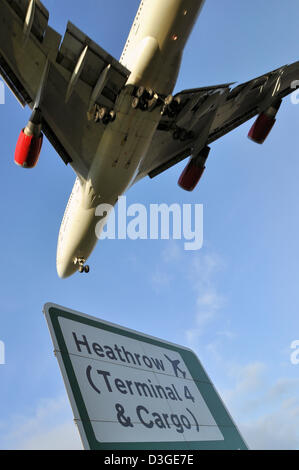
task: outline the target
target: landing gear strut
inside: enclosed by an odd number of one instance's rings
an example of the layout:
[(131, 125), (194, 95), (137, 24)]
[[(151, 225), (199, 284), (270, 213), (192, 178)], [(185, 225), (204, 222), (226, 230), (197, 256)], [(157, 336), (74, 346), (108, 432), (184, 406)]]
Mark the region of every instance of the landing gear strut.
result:
[(89, 265), (85, 265), (85, 261), (87, 261), (83, 258), (75, 258), (74, 260), (74, 264), (77, 265), (78, 265), (78, 270), (80, 273), (84, 273), (83, 272), (87, 273), (91, 270), (90, 269)]

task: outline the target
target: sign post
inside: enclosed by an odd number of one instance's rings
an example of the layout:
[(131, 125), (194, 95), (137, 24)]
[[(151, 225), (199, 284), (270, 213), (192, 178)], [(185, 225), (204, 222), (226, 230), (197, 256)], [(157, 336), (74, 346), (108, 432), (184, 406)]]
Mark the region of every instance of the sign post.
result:
[(88, 449), (119, 450), (145, 450), (248, 449), (236, 426), (195, 354), (189, 349), (53, 304), (46, 304), (44, 310), (59, 364), (84, 447)]

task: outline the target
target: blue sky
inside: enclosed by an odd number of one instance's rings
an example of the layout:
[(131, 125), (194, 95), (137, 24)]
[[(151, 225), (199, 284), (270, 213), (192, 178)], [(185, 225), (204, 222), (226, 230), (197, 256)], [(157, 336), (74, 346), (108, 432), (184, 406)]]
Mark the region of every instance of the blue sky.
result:
[[(42, 310), (43, 303), (50, 301), (189, 347), (195, 350), (251, 448), (299, 448), (299, 367), (290, 363), (291, 342), (299, 338), (299, 249), (298, 244), (299, 108), (286, 99), (279, 113), (277, 124), (265, 144), (259, 147), (246, 138), (251, 123), (246, 124), (212, 145), (205, 175), (194, 193), (185, 193), (175, 184), (185, 164), (180, 164), (154, 180), (144, 179), (127, 193), (127, 203), (202, 203), (204, 207), (204, 246), (199, 252), (184, 252), (183, 241), (100, 241), (90, 259), (91, 271), (88, 276), (76, 275), (64, 281), (57, 277), (55, 263), (57, 237), (62, 216), (75, 176), (71, 168), (66, 167), (46, 140), (39, 164), (33, 171), (23, 171), (12, 162), (17, 137), (30, 114), (29, 108), (23, 110), (6, 89), (6, 104), (0, 106), (1, 150), (2, 175), (0, 192), (2, 265), (0, 272), (1, 297), (0, 338), (6, 345), (6, 365), (0, 365), (0, 448), (82, 448), (80, 443)], [(299, 5), (296, 0), (253, 0), (246, 2), (231, 0), (207, 0), (187, 45), (176, 90), (235, 81), (242, 82), (299, 59), (298, 26)], [(118, 59), (138, 7), (139, 0), (85, 0), (83, 13), (80, 0), (43, 0), (50, 13), (50, 25), (63, 34), (68, 18)]]

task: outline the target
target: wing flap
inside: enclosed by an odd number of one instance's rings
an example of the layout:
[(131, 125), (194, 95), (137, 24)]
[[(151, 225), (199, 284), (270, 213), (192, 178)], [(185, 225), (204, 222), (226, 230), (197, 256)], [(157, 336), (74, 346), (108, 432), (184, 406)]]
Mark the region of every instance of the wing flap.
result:
[[(43, 116), (42, 128), (45, 134), (65, 163), (70, 163), (77, 174), (84, 178), (87, 174), (105, 129), (104, 124), (88, 121), (87, 116), (91, 101), (100, 105), (113, 107), (117, 96), (127, 80), (129, 71), (88, 37), (69, 22), (62, 42), (59, 34), (48, 26), (48, 12), (38, 0), (0, 0), (0, 73), (21, 104), (33, 107), (37, 97), (42, 96), (39, 106)], [(82, 51), (88, 46), (86, 57), (81, 72), (70, 93), (68, 93), (74, 72)], [(99, 85), (102, 70), (109, 64), (107, 80), (103, 89)], [(46, 75), (46, 83), (42, 86), (42, 80)]]
[[(45, 55), (38, 42), (35, 38), (28, 43), (25, 50), (24, 48), (23, 19), (17, 14), (8, 1), (5, 0), (0, 2), (0, 19), (1, 23), (0, 32), (0, 45), (1, 67), (3, 77), (23, 105), (32, 102), (37, 92), (41, 75), (46, 59)], [(13, 6), (26, 4), (22, 1), (13, 4)]]
[(114, 104), (117, 95), (126, 82), (130, 73), (129, 71), (97, 44), (70, 22), (69, 21), (58, 55), (57, 62), (71, 73), (73, 73), (81, 53), (85, 46), (88, 46), (86, 57), (82, 71), (80, 75), (80, 79), (91, 88), (94, 89), (101, 74), (108, 65), (110, 65), (109, 77), (102, 94)]
[[(34, 36), (40, 41), (42, 41), (45, 32), (48, 24), (49, 16), (49, 12), (45, 7), (39, 0), (35, 0), (35, 6), (34, 17), (32, 26), (31, 31)], [(26, 17), (27, 13), (29, 4), (28, 0), (3, 0), (8, 3), (22, 21), (24, 24)]]

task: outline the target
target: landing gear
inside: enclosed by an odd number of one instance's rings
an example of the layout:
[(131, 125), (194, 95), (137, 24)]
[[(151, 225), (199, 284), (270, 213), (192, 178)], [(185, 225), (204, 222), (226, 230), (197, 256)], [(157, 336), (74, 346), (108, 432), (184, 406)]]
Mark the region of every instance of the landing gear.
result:
[(74, 260), (74, 264), (77, 265), (78, 265), (78, 270), (80, 273), (84, 273), (83, 272), (87, 273), (91, 270), (90, 269), (89, 265), (85, 265), (85, 261), (87, 261), (83, 258), (75, 258)]
[(148, 100), (152, 99), (153, 95), (154, 95), (154, 91), (152, 89), (143, 87), (142, 86), (138, 88), (136, 92), (136, 97), (143, 99), (141, 98)]
[(165, 115), (171, 118), (175, 117), (179, 112), (181, 108), (181, 99), (178, 97), (173, 97), (172, 95), (168, 95), (165, 99), (164, 102), (164, 106), (162, 112), (165, 117)]
[(96, 123), (101, 122), (105, 125), (109, 124), (109, 123), (114, 121), (116, 118), (116, 114), (114, 110), (109, 110), (108, 108), (104, 107), (100, 107), (99, 105), (95, 104), (87, 114), (87, 117), (89, 121), (93, 121)]
[(109, 123), (114, 121), (116, 117), (116, 114), (114, 110), (109, 110), (105, 107), (99, 107), (96, 113), (95, 120), (95, 122), (100, 122), (100, 121), (105, 125), (109, 124)]
[(143, 105), (143, 104), (140, 99), (141, 98), (135, 97), (134, 97), (132, 101), (132, 108), (135, 109), (142, 109)]
[(177, 115), (181, 108), (181, 99), (178, 97), (173, 97), (172, 95), (164, 96), (160, 95), (150, 88), (146, 88), (142, 86), (136, 88), (133, 94), (132, 107), (134, 109), (139, 109), (143, 111), (153, 111), (156, 107), (161, 106), (161, 114), (166, 115), (172, 118)]
[(132, 108), (135, 109), (139, 109), (143, 111), (151, 111), (157, 107), (158, 105), (162, 105), (163, 103), (163, 99), (156, 93), (151, 89), (142, 86), (134, 90), (135, 91), (134, 96), (132, 102)]

